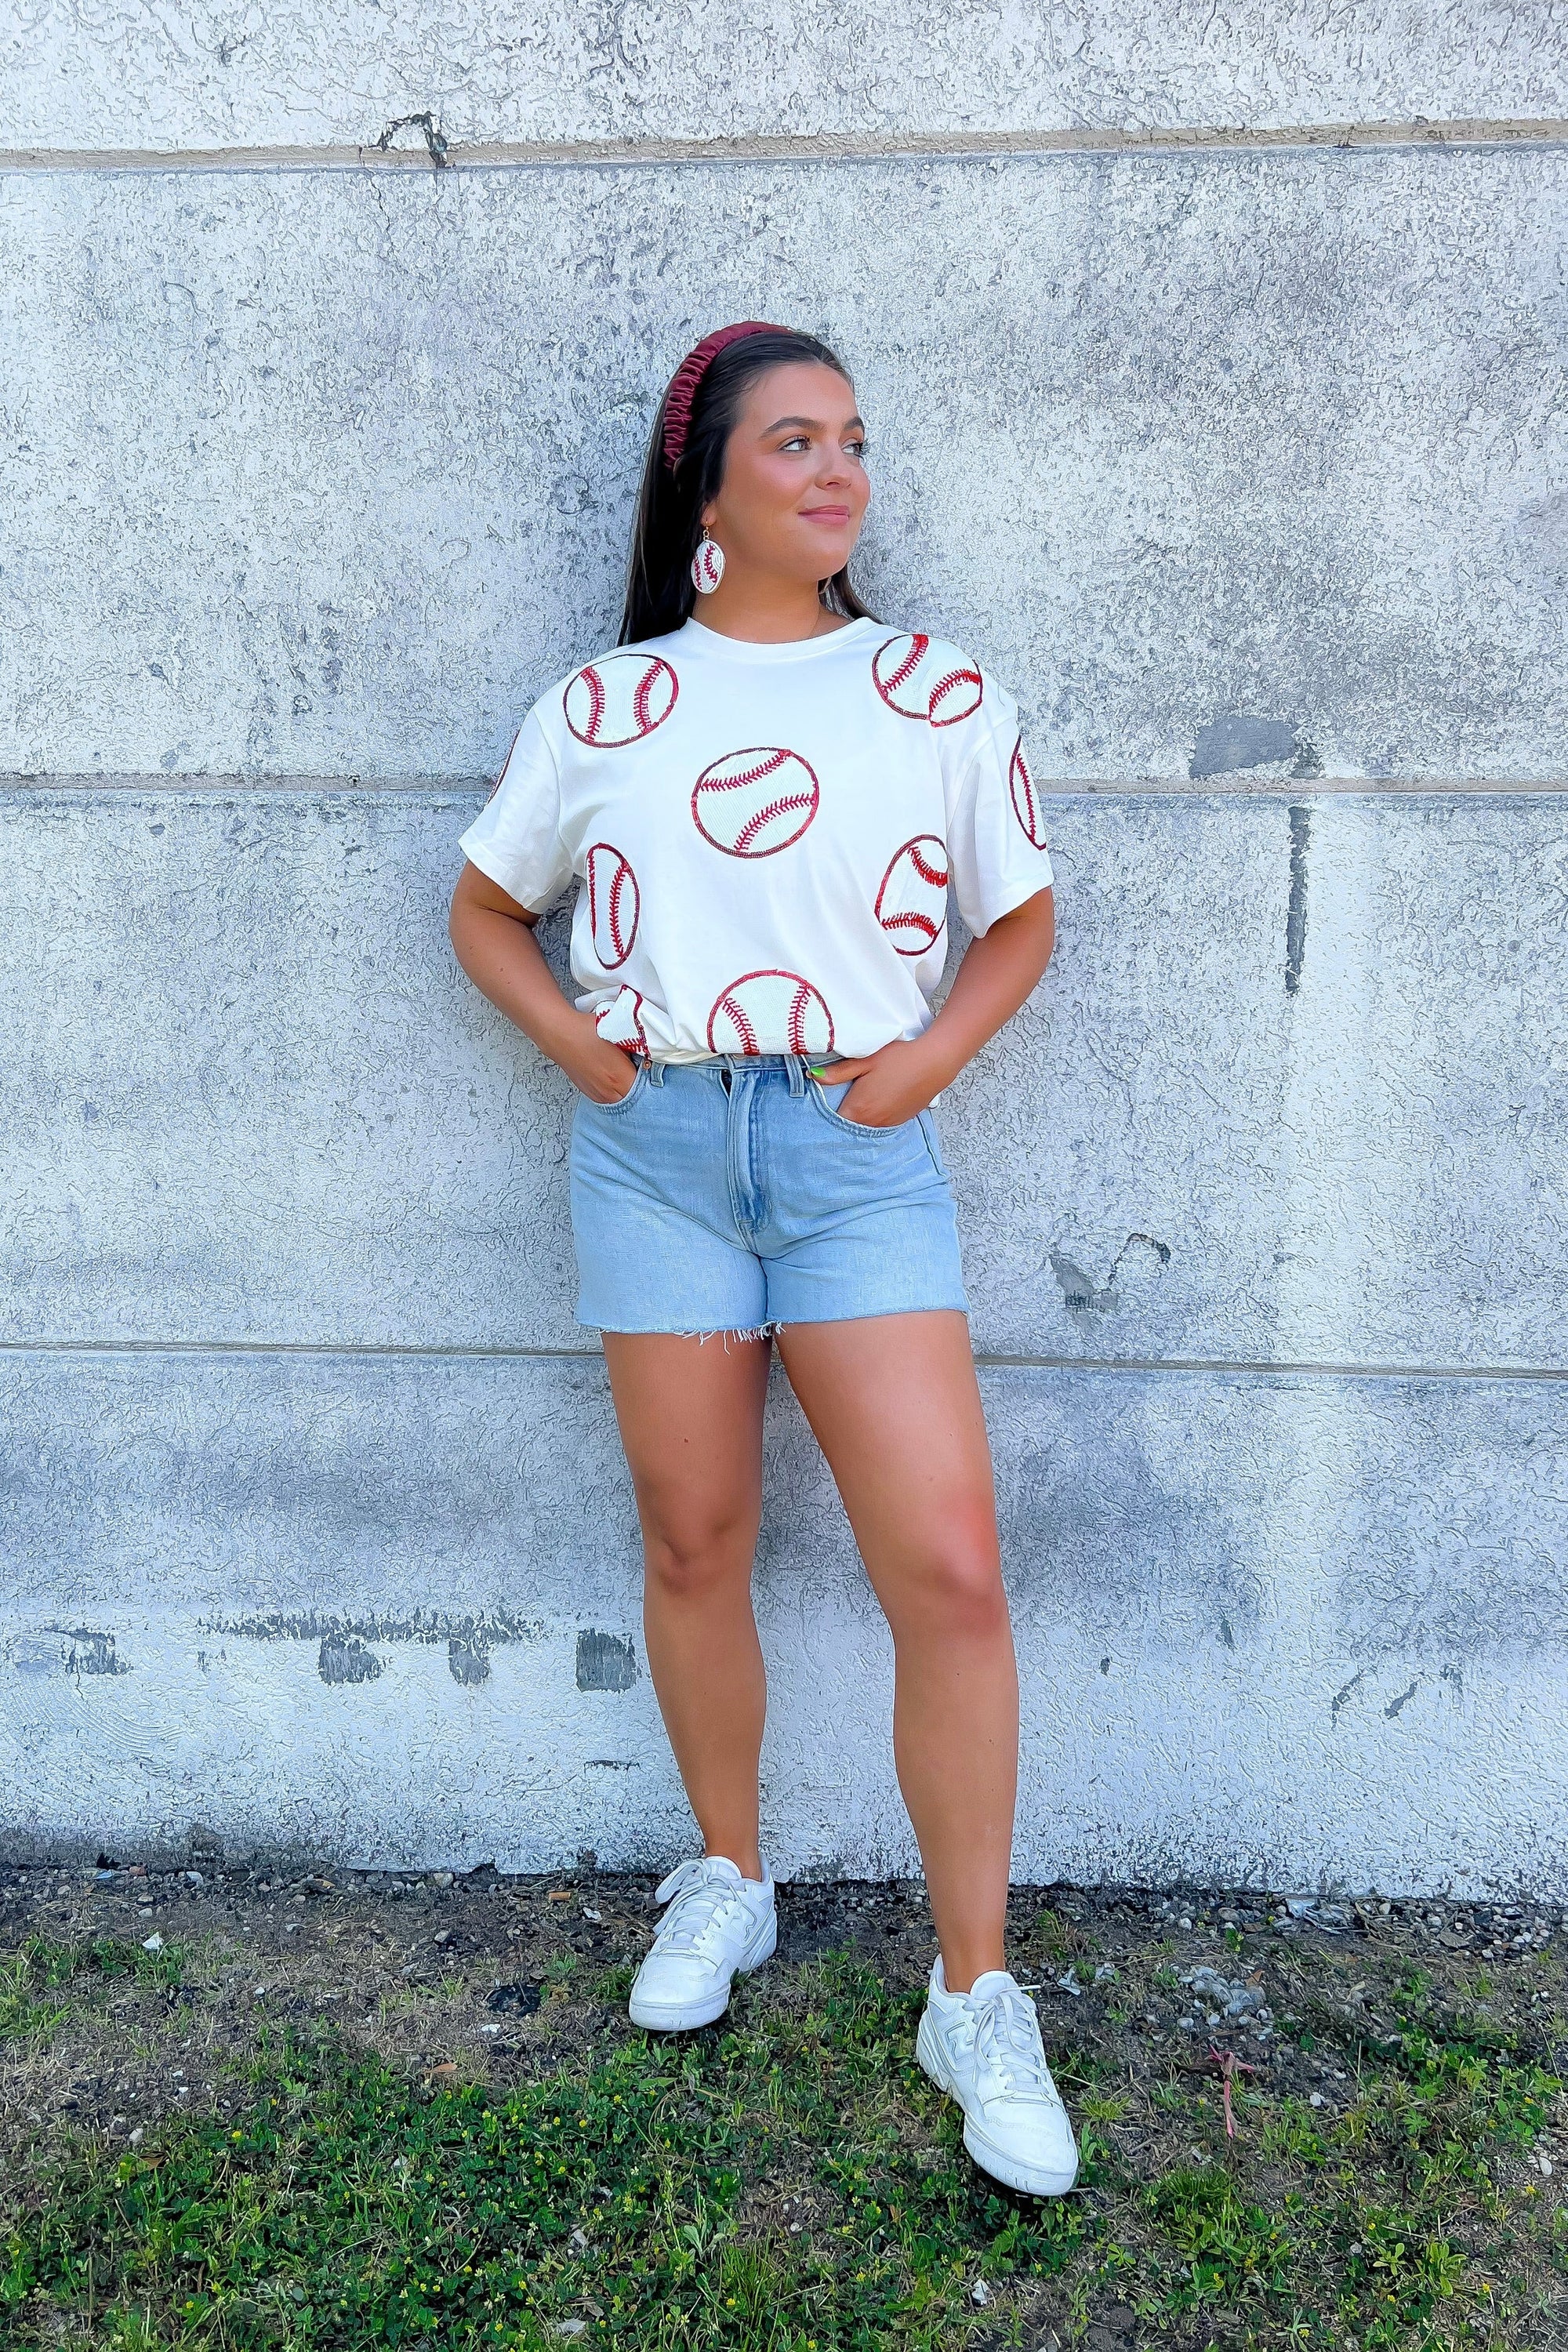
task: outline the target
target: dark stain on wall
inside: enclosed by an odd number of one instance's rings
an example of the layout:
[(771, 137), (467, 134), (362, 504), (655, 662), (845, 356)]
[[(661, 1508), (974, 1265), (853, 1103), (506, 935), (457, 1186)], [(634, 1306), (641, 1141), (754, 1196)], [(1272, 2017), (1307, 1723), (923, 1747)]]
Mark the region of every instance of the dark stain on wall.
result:
[(117, 1655), (113, 1633), (81, 1628), (69, 1630), (67, 1636), (72, 1646), (65, 1661), (65, 1671), (77, 1675), (123, 1675), (131, 1671), (130, 1665)]
[(13, 1662), (17, 1672), (28, 1675), (117, 1675), (130, 1673), (132, 1667), (117, 1654), (114, 1633), (92, 1629), (46, 1625), (36, 1633), (19, 1635), (15, 1643)]
[(383, 1670), (382, 1662), (359, 1641), (337, 1633), (322, 1638), (318, 1661), (318, 1670), (321, 1679), (329, 1684), (358, 1684), (377, 1678)]
[(1190, 778), (1198, 780), (1297, 760), (1300, 748), (1297, 730), (1289, 722), (1240, 714), (1227, 714), (1200, 728), (1189, 768)]
[[(1007, 1588), (1016, 1609), (1079, 1626), (1106, 1654), (1131, 1638), (1184, 1646), (1206, 1636), (1239, 1654), (1257, 1640), (1265, 1602), (1265, 1581), (1252, 1564), (1251, 1514), (1237, 1496), (1209, 1492), (1202, 1475), (1188, 1477), (1185, 1459), (1162, 1446), (1151, 1451), (1137, 1394), (1101, 1391), (1089, 1424), (1071, 1422), (1003, 1454), (997, 1465), (998, 1511)], [(1201, 1463), (1202, 1429), (1194, 1425), (1187, 1457)]]
[(200, 1632), (236, 1639), (447, 1643), (458, 1643), (484, 1650), (500, 1643), (537, 1639), (542, 1629), (539, 1623), (505, 1612), (471, 1613), (432, 1609), (395, 1615), (378, 1612), (274, 1612), (238, 1617), (205, 1617), (199, 1621)]
[(1289, 811), (1290, 835), (1289, 858), (1289, 886), (1286, 931), (1285, 987), (1288, 993), (1296, 993), (1300, 979), (1304, 952), (1307, 909), (1307, 854), (1310, 838), (1310, 811), (1307, 806), (1292, 804)]
[(398, 133), (409, 128), (416, 130), (422, 137), (431, 163), (438, 169), (446, 165), (447, 159), (447, 142), (437, 120), (430, 110), (426, 110), (389, 121), (375, 142), (376, 149), (385, 152), (392, 148)]
[(582, 1630), (577, 1635), (575, 1677), (578, 1689), (588, 1691), (626, 1691), (636, 1682), (637, 1670), (630, 1640), (598, 1631)]
[(1103, 1286), (1096, 1284), (1094, 1278), (1061, 1252), (1051, 1252), (1049, 1262), (1069, 1313), (1109, 1313), (1116, 1311), (1123, 1302), (1117, 1287), (1117, 1276), (1129, 1252), (1136, 1244), (1144, 1245), (1153, 1255), (1161, 1271), (1170, 1263), (1171, 1246), (1145, 1233), (1131, 1233), (1114, 1258)]
[(1121, 1301), (1111, 1286), (1100, 1286), (1079, 1265), (1061, 1253), (1052, 1252), (1049, 1261), (1068, 1310), (1074, 1313), (1114, 1311)]

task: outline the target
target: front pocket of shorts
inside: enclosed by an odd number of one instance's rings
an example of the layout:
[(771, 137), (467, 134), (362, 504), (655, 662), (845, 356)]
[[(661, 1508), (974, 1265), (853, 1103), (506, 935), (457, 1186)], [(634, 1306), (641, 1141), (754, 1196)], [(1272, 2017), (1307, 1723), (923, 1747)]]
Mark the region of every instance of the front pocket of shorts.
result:
[(808, 1080), (816, 1106), (824, 1118), (835, 1129), (858, 1138), (878, 1139), (907, 1134), (909, 1128), (916, 1123), (912, 1120), (888, 1126), (873, 1126), (847, 1119), (828, 1102), (821, 1081)]
[(629, 1110), (647, 1084), (647, 1064), (643, 1061), (637, 1061), (633, 1085), (623, 1097), (613, 1103), (598, 1103), (584, 1095), (580, 1098), (588, 1108), (600, 1114), (612, 1117), (623, 1116)]

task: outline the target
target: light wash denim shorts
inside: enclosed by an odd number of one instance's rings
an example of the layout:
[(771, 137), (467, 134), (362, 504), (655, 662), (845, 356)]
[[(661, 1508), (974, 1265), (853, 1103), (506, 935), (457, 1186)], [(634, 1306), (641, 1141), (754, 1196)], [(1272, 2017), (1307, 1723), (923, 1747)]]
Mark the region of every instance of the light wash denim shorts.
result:
[(762, 1332), (779, 1326), (935, 1309), (966, 1310), (952, 1202), (930, 1111), (893, 1128), (863, 1127), (837, 1115), (847, 1086), (814, 1080), (798, 1055), (765, 1055), (680, 1065), (639, 1061), (631, 1091), (614, 1106), (577, 1099), (571, 1148), (571, 1209), (580, 1281), (577, 1320), (601, 1330), (697, 1334)]

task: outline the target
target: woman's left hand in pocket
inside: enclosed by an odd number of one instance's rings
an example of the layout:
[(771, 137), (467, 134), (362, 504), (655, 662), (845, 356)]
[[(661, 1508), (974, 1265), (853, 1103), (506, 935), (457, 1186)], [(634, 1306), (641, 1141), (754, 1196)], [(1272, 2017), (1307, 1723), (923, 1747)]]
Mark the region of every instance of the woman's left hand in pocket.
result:
[(946, 1080), (922, 1040), (896, 1040), (868, 1056), (847, 1058), (833, 1064), (812, 1066), (821, 1084), (834, 1087), (849, 1081), (849, 1090), (837, 1104), (837, 1115), (851, 1123), (874, 1128), (894, 1127), (908, 1121), (927, 1107)]

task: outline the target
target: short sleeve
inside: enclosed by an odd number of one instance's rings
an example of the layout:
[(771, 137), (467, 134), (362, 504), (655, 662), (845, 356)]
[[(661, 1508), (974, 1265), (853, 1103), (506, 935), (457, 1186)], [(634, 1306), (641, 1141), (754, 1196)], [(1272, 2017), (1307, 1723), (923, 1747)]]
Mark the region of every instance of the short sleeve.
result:
[(559, 772), (535, 706), (522, 723), (487, 805), (459, 840), (467, 858), (531, 913), (542, 913), (571, 879), (573, 863), (560, 834), (561, 803)]
[(1047, 843), (1040, 793), (1031, 773), (1011, 697), (994, 697), (992, 724), (970, 749), (953, 781), (950, 803), (948, 848), (953, 892), (966, 925), (979, 937), (994, 923), (1055, 881)]

